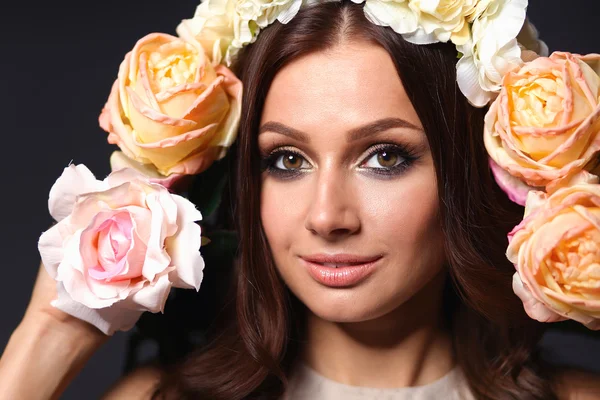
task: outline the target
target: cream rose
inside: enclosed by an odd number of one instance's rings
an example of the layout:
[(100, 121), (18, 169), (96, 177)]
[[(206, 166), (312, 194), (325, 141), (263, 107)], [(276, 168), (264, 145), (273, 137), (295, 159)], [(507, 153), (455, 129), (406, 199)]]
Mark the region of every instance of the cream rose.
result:
[(532, 318), (545, 322), (557, 321), (566, 318), (576, 320), (591, 329), (600, 329), (600, 184), (577, 183), (571, 186), (561, 188), (549, 195), (539, 191), (529, 191), (524, 220), (509, 234), (508, 259), (515, 264), (517, 271), (513, 284), (514, 291), (524, 302), (525, 309)]
[(417, 44), (426, 44), (451, 41), (457, 45), (466, 43), (470, 37), (468, 18), (473, 12), (477, 1), (471, 0), (353, 0), (356, 4), (365, 2), (364, 11), (367, 19), (378, 25), (389, 26), (396, 32), (402, 35), (405, 40)]
[[(118, 77), (100, 117), (100, 126), (109, 133), (108, 141), (119, 146), (126, 157), (134, 162), (129, 165), (147, 174), (154, 172), (155, 178), (166, 177), (174, 174), (182, 176), (195, 174), (204, 170), (216, 159), (220, 158), (235, 139), (239, 122), (241, 107), (242, 84), (229, 69), (223, 66), (212, 67), (199, 44), (164, 34), (152, 33), (139, 40), (131, 52), (127, 54), (120, 67)], [(111, 158), (120, 162), (113, 169), (123, 167), (123, 154)]]
[(516, 38), (524, 26), (527, 4), (527, 0), (490, 0), (480, 3), (472, 15), (471, 39), (462, 45), (458, 46), (458, 50), (463, 54), (457, 64), (457, 81), (462, 93), (466, 96), (470, 103), (477, 107), (484, 107), (493, 99), (500, 90), (503, 76), (523, 64), (521, 57), (521, 50)]
[[(417, 32), (419, 28), (419, 22), (417, 13), (409, 7), (409, 0), (351, 0), (355, 3), (360, 4), (364, 2), (364, 12), (367, 19), (374, 24), (382, 26), (388, 26), (393, 29), (396, 33), (402, 34), (405, 39), (411, 42), (411, 35)], [(412, 42), (432, 43), (435, 40), (421, 32), (420, 33), (426, 37), (417, 36)]]
[(255, 41), (259, 31), (277, 20), (285, 24), (296, 15), (302, 4), (302, 0), (204, 0), (197, 8), (193, 18), (184, 20), (180, 23), (176, 30), (179, 36), (186, 40), (197, 40), (211, 58), (213, 65), (224, 63), (229, 66), (240, 49), (246, 45)]
[(484, 137), (485, 146), (491, 158), (501, 169), (516, 179), (502, 188), (508, 193), (517, 192), (519, 181), (529, 186), (543, 188), (570, 177), (585, 168), (594, 155), (600, 148), (600, 76), (590, 65), (597, 65), (600, 55), (579, 56), (567, 53), (553, 53), (549, 58), (541, 57), (526, 64), (518, 70), (504, 76), (502, 90), (486, 115)]
[[(468, 19), (475, 10), (477, 0), (413, 0), (409, 2), (410, 8), (417, 14), (420, 24), (420, 36), (430, 38), (424, 42), (443, 42), (451, 41), (456, 45), (462, 45), (468, 42), (470, 35)], [(418, 34), (412, 34), (414, 38)]]
[(199, 251), (201, 243), (200, 226), (194, 222), (201, 219), (201, 214), (190, 201), (171, 192), (161, 185), (150, 183), (146, 177), (131, 169), (124, 169), (114, 172), (101, 182), (83, 165), (69, 165), (50, 190), (49, 209), (57, 224), (41, 235), (38, 245), (43, 263), (50, 276), (57, 281), (58, 298), (52, 302), (53, 306), (91, 323), (107, 334), (132, 328), (143, 311), (162, 312), (171, 287), (192, 288), (198, 290), (202, 280), (204, 263)]

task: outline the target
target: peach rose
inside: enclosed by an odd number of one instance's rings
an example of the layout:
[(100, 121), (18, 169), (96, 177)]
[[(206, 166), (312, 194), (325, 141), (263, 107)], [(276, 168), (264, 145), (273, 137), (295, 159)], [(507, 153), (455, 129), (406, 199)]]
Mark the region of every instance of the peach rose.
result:
[(201, 220), (201, 214), (187, 199), (171, 193), (163, 186), (149, 182), (145, 176), (131, 169), (124, 169), (114, 172), (102, 181), (96, 180), (93, 174), (83, 165), (69, 165), (50, 190), (49, 209), (52, 216), (58, 223), (41, 235), (38, 245), (44, 266), (52, 278), (57, 281), (58, 298), (52, 302), (53, 306), (91, 323), (107, 334), (132, 328), (143, 311), (162, 312), (171, 286), (198, 289), (202, 280), (204, 263), (199, 251), (201, 243), (200, 226), (193, 221)]
[(127, 54), (119, 69), (119, 73), (99, 120), (101, 127), (109, 133), (108, 143), (117, 144), (125, 155), (112, 155), (111, 162), (114, 170), (127, 166), (137, 168), (143, 173), (158, 178), (172, 176), (163, 183), (170, 184), (173, 180), (172, 175), (179, 176), (196, 174), (204, 170), (216, 159), (220, 158), (235, 139), (239, 122), (241, 107), (242, 84), (230, 70), (223, 66), (212, 66), (199, 44), (161, 33), (152, 33), (139, 40), (131, 52)]
[(584, 169), (600, 147), (600, 82), (599, 53), (583, 56), (567, 53), (555, 52), (549, 57), (540, 57), (527, 63), (519, 69), (504, 75), (500, 94), (491, 106), (485, 118), (484, 142), (491, 159), (503, 170), (518, 179), (503, 188), (510, 195), (521, 198), (518, 202), (524, 204), (524, 197), (516, 192), (527, 193), (518, 188), (518, 180), (531, 188), (543, 188), (552, 183), (564, 179)]
[(524, 220), (509, 234), (508, 259), (515, 264), (518, 276), (514, 277), (513, 286), (516, 294), (523, 300), (525, 309), (532, 318), (544, 322), (558, 321), (564, 319), (573, 319), (594, 330), (600, 329), (600, 184), (582, 182), (561, 188), (550, 194), (537, 191), (529, 191)]

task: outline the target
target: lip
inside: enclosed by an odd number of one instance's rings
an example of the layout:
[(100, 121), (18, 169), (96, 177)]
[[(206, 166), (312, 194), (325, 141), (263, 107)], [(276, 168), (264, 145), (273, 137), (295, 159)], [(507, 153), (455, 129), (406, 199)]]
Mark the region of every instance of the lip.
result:
[[(363, 256), (347, 254), (337, 254), (333, 255), (321, 254), (306, 256), (301, 256), (300, 258), (311, 276), (314, 280), (323, 285), (337, 288), (354, 286), (364, 280), (375, 271), (377, 263), (383, 256)], [(327, 264), (332, 264), (343, 265), (336, 268)]]

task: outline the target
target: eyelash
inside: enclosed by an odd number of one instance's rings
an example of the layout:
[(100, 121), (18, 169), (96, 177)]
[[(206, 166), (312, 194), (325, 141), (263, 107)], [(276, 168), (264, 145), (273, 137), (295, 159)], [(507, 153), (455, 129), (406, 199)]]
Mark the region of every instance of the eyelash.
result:
[(384, 143), (374, 145), (370, 148), (368, 154), (361, 163), (361, 167), (369, 161), (373, 157), (384, 152), (394, 154), (400, 157), (402, 161), (392, 167), (374, 168), (364, 168), (370, 172), (380, 175), (390, 177), (402, 174), (406, 169), (410, 167), (417, 158), (415, 152), (411, 149), (405, 146), (401, 146), (396, 144)]
[[(417, 158), (413, 150), (407, 147), (389, 143), (382, 143), (371, 146), (367, 154), (360, 163), (360, 168), (365, 171), (384, 177), (394, 177), (402, 174)], [(292, 148), (285, 147), (281, 147), (272, 151), (261, 160), (261, 170), (280, 179), (292, 179), (298, 177), (305, 172), (300, 168), (293, 170), (282, 169), (276, 166), (282, 156), (293, 155), (305, 161), (307, 160), (302, 154)], [(375, 168), (367, 167), (363, 167), (371, 158), (385, 152), (399, 156), (403, 161), (391, 167)]]

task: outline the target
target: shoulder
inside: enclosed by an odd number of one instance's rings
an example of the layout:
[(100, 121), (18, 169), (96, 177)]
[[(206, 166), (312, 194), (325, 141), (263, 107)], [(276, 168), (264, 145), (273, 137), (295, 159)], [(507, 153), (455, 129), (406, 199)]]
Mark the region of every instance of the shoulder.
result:
[(557, 377), (557, 386), (559, 398), (561, 400), (600, 400), (600, 374), (574, 369), (565, 369), (558, 372)]
[(135, 400), (146, 400), (150, 399), (162, 375), (162, 371), (158, 367), (150, 366), (145, 366), (136, 369), (116, 382), (103, 396), (101, 400), (116, 400), (120, 399)]

